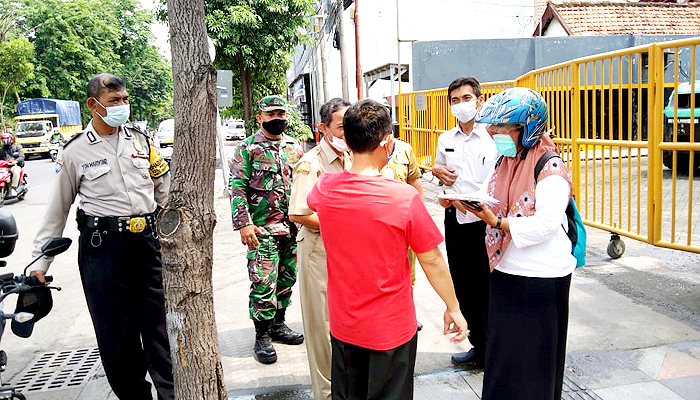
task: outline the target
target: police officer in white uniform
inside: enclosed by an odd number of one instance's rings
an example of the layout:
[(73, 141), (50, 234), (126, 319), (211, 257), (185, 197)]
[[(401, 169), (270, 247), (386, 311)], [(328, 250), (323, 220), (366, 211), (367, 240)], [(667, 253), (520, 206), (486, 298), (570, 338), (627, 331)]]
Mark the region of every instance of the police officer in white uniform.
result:
[[(460, 307), (469, 325), (470, 331), (469, 339), (474, 348), (466, 352), (454, 354), (451, 358), (453, 364), (463, 367), (472, 364), (483, 369), (485, 359), (486, 327), (488, 311), (490, 269), (485, 242), (485, 223), (470, 212), (465, 217), (465, 223), (458, 222), (457, 215), (458, 211), (448, 202), (440, 201), (445, 208), (445, 240), (448, 262)], [(461, 77), (454, 80), (448, 87), (448, 97), (452, 114), (458, 119), (456, 127), (440, 135), (432, 174), (451, 190), (463, 194), (468, 194), (479, 190), (483, 182), (493, 169), (498, 155), (495, 144), (483, 126), (476, 125), (474, 120), (477, 110), (483, 104), (484, 100), (478, 80), (473, 77)]]
[[(61, 235), (76, 194), (81, 195), (77, 221), (80, 232), (78, 262), (87, 303), (92, 318), (103, 366), (110, 385), (119, 400), (152, 399), (150, 384), (144, 379), (147, 370), (157, 390), (159, 400), (174, 399), (172, 367), (166, 327), (160, 246), (154, 225), (156, 208), (166, 203), (170, 182), (168, 166), (151, 146), (148, 137), (135, 126), (125, 125), (130, 113), (125, 82), (114, 75), (100, 74), (91, 79), (87, 87), (88, 97), (87, 104), (92, 112), (92, 119), (85, 130), (73, 137), (65, 146), (56, 163), (57, 178), (42, 223), (34, 241), (33, 258), (40, 254), (40, 245), (50, 238)], [(31, 274), (43, 279), (52, 259), (45, 256)]]

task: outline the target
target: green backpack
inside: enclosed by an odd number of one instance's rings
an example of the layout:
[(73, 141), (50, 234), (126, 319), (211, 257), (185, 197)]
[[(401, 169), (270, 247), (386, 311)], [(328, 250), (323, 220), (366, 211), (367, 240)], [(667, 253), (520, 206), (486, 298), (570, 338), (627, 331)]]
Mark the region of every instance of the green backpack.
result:
[[(578, 210), (576, 203), (572, 197), (565, 213), (567, 217), (568, 225), (567, 235), (571, 241), (572, 245), (572, 253), (577, 261), (576, 268), (586, 265), (586, 233), (584, 224)], [(537, 182), (537, 177), (546, 163), (553, 157), (560, 157), (557, 152), (546, 152), (537, 162), (534, 172), (535, 182)]]

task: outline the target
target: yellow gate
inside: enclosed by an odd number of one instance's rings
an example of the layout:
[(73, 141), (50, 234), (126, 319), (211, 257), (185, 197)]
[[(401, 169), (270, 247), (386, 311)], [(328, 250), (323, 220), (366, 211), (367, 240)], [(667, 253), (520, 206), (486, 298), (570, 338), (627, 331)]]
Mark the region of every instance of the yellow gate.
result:
[[(555, 136), (554, 140), (571, 171), (575, 195), (582, 217), (587, 225), (606, 230), (614, 234), (608, 249), (609, 256), (617, 258), (625, 251), (619, 235), (661, 246), (700, 253), (700, 218), (697, 211), (693, 212), (693, 199), (700, 195), (694, 182), (700, 165), (700, 133), (700, 80), (696, 75), (700, 68), (697, 51), (700, 37), (625, 49), (582, 58), (532, 71), (512, 81), (482, 83), (482, 90), (486, 98), (512, 86), (525, 86), (539, 91), (547, 101), (550, 115), (548, 123)], [(399, 94), (399, 121), (401, 137), (412, 144), (421, 168), (430, 170), (434, 162), (438, 135), (455, 126), (456, 120), (450, 113), (446, 88)]]

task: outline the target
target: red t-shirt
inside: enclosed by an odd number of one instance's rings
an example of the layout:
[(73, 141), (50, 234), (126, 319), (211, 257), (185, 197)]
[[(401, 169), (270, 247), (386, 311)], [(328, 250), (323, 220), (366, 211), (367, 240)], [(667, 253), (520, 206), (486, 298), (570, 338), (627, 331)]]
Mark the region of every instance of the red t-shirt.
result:
[(344, 342), (374, 350), (389, 350), (408, 342), (416, 333), (417, 325), (413, 300), (407, 251), (409, 246), (418, 254), (431, 250), (443, 241), (443, 236), (429, 214), (418, 192), (410, 185), (381, 176), (359, 175), (345, 172), (322, 175), (306, 199), (310, 209), (318, 213), (321, 234), (327, 254), (329, 319), (332, 336)]

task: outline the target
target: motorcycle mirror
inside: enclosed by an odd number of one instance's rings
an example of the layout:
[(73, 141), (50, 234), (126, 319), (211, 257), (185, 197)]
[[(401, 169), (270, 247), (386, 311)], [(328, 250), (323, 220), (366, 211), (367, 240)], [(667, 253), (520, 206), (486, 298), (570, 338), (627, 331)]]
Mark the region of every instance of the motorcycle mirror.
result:
[(71, 238), (61, 237), (50, 238), (42, 247), (41, 250), (43, 255), (51, 257), (55, 256), (64, 252), (69, 248), (72, 242)]
[(45, 256), (53, 257), (54, 256), (62, 253), (67, 250), (70, 246), (72, 242), (71, 238), (61, 237), (55, 237), (48, 240), (41, 248), (42, 254), (38, 256), (27, 265), (24, 269), (23, 275), (27, 276), (26, 275), (28, 269), (32, 265), (42, 257)]
[(24, 323), (34, 318), (34, 314), (33, 313), (25, 312), (19, 312), (14, 315), (14, 320), (20, 323)]

